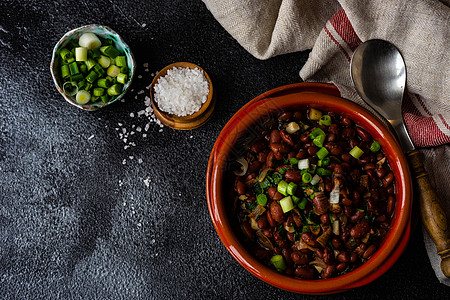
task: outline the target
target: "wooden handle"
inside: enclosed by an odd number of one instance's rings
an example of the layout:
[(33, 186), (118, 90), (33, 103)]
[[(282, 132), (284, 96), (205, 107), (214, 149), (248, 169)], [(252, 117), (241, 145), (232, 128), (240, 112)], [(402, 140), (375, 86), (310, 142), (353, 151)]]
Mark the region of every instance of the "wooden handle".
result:
[(427, 231), (436, 245), (437, 252), (441, 257), (441, 268), (443, 273), (446, 277), (450, 277), (450, 238), (447, 217), (435, 192), (430, 184), (428, 173), (424, 169), (422, 157), (420, 155), (419, 151), (415, 150), (408, 154), (416, 179), (417, 183), (416, 187), (419, 194), (419, 200), (421, 216), (422, 221)]

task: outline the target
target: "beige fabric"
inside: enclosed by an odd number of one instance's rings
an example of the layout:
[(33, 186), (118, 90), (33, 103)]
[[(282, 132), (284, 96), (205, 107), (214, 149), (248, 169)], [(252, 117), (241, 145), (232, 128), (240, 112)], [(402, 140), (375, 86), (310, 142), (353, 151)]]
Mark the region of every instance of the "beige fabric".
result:
[[(439, 114), (450, 124), (450, 57), (448, 49), (450, 45), (450, 15), (449, 0), (418, 0), (414, 1), (404, 0), (389, 1), (379, 0), (362, 1), (342, 0), (338, 1), (326, 0), (309, 1), (305, 0), (202, 0), (218, 21), (246, 50), (259, 59), (266, 59), (278, 55), (312, 48), (308, 61), (300, 71), (301, 78), (306, 81), (331, 82), (337, 85), (343, 96), (367, 107), (354, 90), (349, 74), (349, 63), (348, 58), (352, 53), (352, 49), (344, 49), (347, 57), (337, 43), (330, 39), (330, 34), (339, 39), (329, 21), (339, 8), (343, 8), (355, 31), (362, 41), (375, 38), (384, 39), (393, 42), (401, 51), (407, 64), (407, 89), (423, 99), (426, 112), (430, 115)], [(431, 182), (441, 199), (446, 201), (445, 205), (446, 211), (450, 211), (450, 144), (432, 148), (422, 149), (426, 159), (425, 166), (430, 175)], [(440, 259), (436, 254), (436, 250), (428, 235), (424, 233), (424, 239), (431, 263), (440, 281), (450, 287), (450, 280), (444, 277), (439, 267)], [(444, 135), (450, 136), (450, 130), (439, 122)]]

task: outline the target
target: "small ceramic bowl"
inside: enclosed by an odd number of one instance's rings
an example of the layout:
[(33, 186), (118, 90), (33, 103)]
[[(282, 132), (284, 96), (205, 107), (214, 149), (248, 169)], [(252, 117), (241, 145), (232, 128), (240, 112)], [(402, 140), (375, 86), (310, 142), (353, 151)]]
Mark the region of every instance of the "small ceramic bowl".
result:
[[(167, 66), (160, 71), (154, 78), (151, 84), (150, 95), (152, 103), (152, 107), (155, 115), (164, 125), (174, 129), (183, 130), (191, 130), (200, 127), (208, 121), (215, 107), (215, 97), (212, 82), (208, 74), (201, 68), (193, 63), (185, 62), (178, 62)], [(159, 78), (165, 76), (168, 70), (172, 69), (175, 67), (188, 68), (193, 69), (197, 68), (202, 70), (209, 84), (209, 91), (206, 102), (202, 105), (198, 111), (188, 116), (179, 116), (167, 113), (159, 109), (158, 105), (154, 99), (154, 87), (157, 83)]]
[[(306, 294), (328, 294), (340, 292), (361, 286), (371, 282), (386, 272), (397, 260), (405, 248), (409, 239), (411, 229), (412, 183), (407, 160), (400, 146), (391, 132), (380, 120), (359, 105), (339, 97), (339, 91), (332, 85), (313, 83), (301, 83), (281, 87), (267, 92), (257, 97), (242, 107), (228, 122), (220, 133), (212, 150), (209, 161), (206, 178), (206, 189), (209, 212), (218, 235), (227, 249), (236, 260), (253, 275), (270, 284), (289, 291)], [(232, 212), (233, 198), (229, 196), (233, 191), (233, 184), (230, 165), (233, 156), (239, 152), (237, 145), (243, 136), (248, 136), (262, 119), (269, 114), (288, 110), (313, 108), (335, 112), (350, 119), (367, 130), (381, 145), (388, 160), (395, 177), (396, 204), (394, 214), (388, 233), (377, 251), (370, 259), (354, 270), (344, 275), (328, 279), (304, 280), (286, 276), (268, 267), (255, 258), (245, 247), (239, 238), (232, 221), (235, 217)]]
[[(134, 57), (129, 47), (117, 33), (109, 27), (95, 24), (91, 24), (74, 29), (66, 33), (57, 43), (53, 50), (52, 58), (50, 68), (54, 83), (59, 92), (60, 92), (66, 101), (84, 110), (93, 111), (103, 107), (119, 100), (125, 95), (131, 84), (135, 71), (136, 65)], [(78, 40), (82, 34), (88, 32), (94, 33), (99, 37), (111, 39), (114, 41), (114, 45), (118, 50), (126, 55), (127, 64), (129, 68), (128, 80), (124, 86), (122, 93), (112, 98), (113, 99), (106, 103), (101, 102), (84, 104), (85, 105), (78, 104), (75, 100), (75, 96), (68, 96), (63, 92), (61, 76), (60, 75), (60, 68), (59, 59), (57, 59), (58, 51), (66, 46), (71, 40)]]

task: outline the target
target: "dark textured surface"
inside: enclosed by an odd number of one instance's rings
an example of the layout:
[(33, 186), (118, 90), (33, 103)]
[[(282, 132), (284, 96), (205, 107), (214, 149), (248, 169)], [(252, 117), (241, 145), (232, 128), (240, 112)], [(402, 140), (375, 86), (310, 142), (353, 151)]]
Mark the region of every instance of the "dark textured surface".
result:
[[(240, 266), (223, 247), (210, 221), (205, 198), (205, 174), (208, 157), (216, 137), (229, 118), (245, 103), (265, 91), (275, 87), (299, 81), (298, 72), (308, 57), (308, 52), (285, 55), (265, 61), (257, 61), (238, 45), (214, 19), (201, 1), (126, 1), (122, 0), (86, 1), (8, 1), (0, 1), (0, 299), (80, 299), (264, 299), (313, 298), (279, 290), (257, 279)], [(137, 62), (137, 73), (132, 88), (125, 99), (96, 112), (85, 112), (66, 103), (53, 85), (49, 69), (52, 48), (64, 33), (74, 28), (91, 23), (108, 25), (119, 33), (131, 47)], [(133, 125), (145, 127), (148, 119), (129, 116), (145, 108), (144, 99), (154, 72), (175, 61), (189, 61), (202, 66), (211, 76), (217, 92), (217, 104), (212, 119), (204, 126), (193, 131), (176, 131), (151, 123), (146, 138), (140, 133), (128, 137), (137, 145), (125, 150), (124, 143), (119, 137), (119, 122), (130, 132)], [(405, 253), (387, 274), (368, 285), (336, 296), (343, 299), (390, 298), (395, 299), (448, 299), (450, 289), (438, 283), (429, 264), (419, 228), (414, 234)]]

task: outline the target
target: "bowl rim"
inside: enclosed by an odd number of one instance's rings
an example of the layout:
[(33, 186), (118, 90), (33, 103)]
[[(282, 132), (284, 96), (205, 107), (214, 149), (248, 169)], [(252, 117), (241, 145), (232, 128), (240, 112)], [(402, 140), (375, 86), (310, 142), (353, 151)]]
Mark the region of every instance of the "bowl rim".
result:
[[(117, 101), (121, 99), (126, 93), (130, 87), (132, 83), (134, 77), (136, 66), (136, 62), (133, 54), (129, 46), (122, 38), (119, 34), (108, 26), (104, 25), (96, 24), (88, 24), (71, 30), (65, 33), (58, 41), (55, 45), (52, 52), (52, 56), (50, 66), (50, 70), (54, 84), (57, 89), (67, 102), (83, 110), (90, 111), (94, 111), (104, 107)], [(78, 32), (86, 29), (88, 33), (95, 29), (99, 29), (106, 32), (111, 35), (114, 35), (127, 50), (128, 48), (128, 52), (127, 56), (129, 56), (132, 63), (130, 70), (130, 78), (121, 94), (116, 96), (114, 100), (107, 103), (101, 103), (93, 107), (91, 104), (79, 104), (74, 101), (68, 96), (64, 93), (62, 87), (60, 87), (56, 76), (54, 68), (55, 68), (57, 52), (61, 45), (69, 39), (73, 35)]]
[[(364, 108), (355, 103), (338, 96), (339, 92), (333, 85), (314, 83), (298, 83), (273, 89), (258, 96), (243, 106), (226, 124), (216, 140), (209, 159), (206, 180), (206, 193), (209, 212), (215, 228), (222, 242), (233, 257), (245, 268), (251, 273), (265, 282), (288, 291), (307, 294), (326, 294), (339, 292), (367, 284), (384, 274), (395, 262), (406, 247), (410, 234), (410, 221), (412, 201), (412, 182), (406, 157), (391, 131), (376, 117)], [(259, 114), (266, 112), (265, 109), (273, 108), (273, 99), (284, 102), (283, 107), (299, 105), (298, 100), (293, 97), (301, 97), (302, 101), (319, 108), (329, 107), (331, 111), (342, 110), (355, 115), (350, 117), (357, 123), (363, 121), (368, 123), (362, 126), (382, 143), (383, 148), (397, 179), (395, 183), (399, 193), (390, 232), (372, 258), (355, 270), (344, 275), (324, 280), (300, 280), (283, 275), (267, 267), (255, 259), (244, 247), (232, 231), (223, 203), (222, 196), (223, 191), (219, 183), (222, 179), (221, 175), (231, 148), (235, 141), (232, 137), (239, 135), (243, 132), (243, 128), (251, 122), (249, 115), (257, 109)]]

